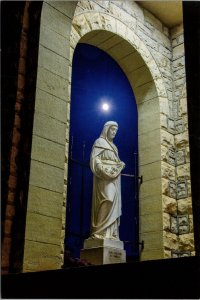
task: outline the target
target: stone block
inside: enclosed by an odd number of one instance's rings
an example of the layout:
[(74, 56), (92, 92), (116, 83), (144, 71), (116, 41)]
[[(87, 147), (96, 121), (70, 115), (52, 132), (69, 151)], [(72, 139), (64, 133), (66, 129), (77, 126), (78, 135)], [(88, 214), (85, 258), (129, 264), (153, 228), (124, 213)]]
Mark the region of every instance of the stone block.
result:
[[(73, 26), (72, 27), (70, 39), (70, 43), (69, 58), (69, 65), (72, 66), (72, 59), (75, 48), (80, 39), (81, 38), (79, 34)], [(87, 40), (88, 35), (86, 34), (83, 39), (85, 39)], [(82, 41), (85, 42), (84, 40)]]
[(184, 234), (186, 234), (190, 232), (190, 228), (189, 219), (188, 215), (182, 215), (177, 217), (178, 225), (178, 231), (179, 235)]
[[(182, 92), (185, 84), (185, 78), (179, 78), (181, 79), (176, 79), (178, 80), (174, 81), (175, 90), (179, 91), (180, 96)], [(178, 113), (177, 114), (178, 116)]]
[(69, 38), (67, 38), (59, 34), (53, 30), (46, 26), (42, 26), (41, 24), (40, 31), (40, 39), (39, 43), (43, 46), (68, 59), (69, 55)]
[(35, 110), (38, 112), (48, 116), (57, 120), (61, 122), (66, 123), (67, 121), (67, 116), (66, 118), (67, 112), (67, 103), (64, 101), (38, 88), (37, 87), (36, 94)]
[[(147, 101), (143, 102), (138, 105), (138, 112), (139, 118), (138, 116), (139, 128), (140, 134), (160, 128), (160, 121), (159, 106), (158, 99), (154, 99)], [(148, 121), (151, 120), (151, 122)]]
[(170, 229), (171, 233), (178, 234), (178, 226), (177, 217), (175, 217), (171, 216), (170, 219)]
[(185, 179), (190, 179), (190, 164), (188, 163), (186, 164), (184, 164), (177, 166), (176, 170), (177, 174), (177, 178), (178, 180)]
[(161, 193), (161, 179), (159, 178), (151, 180), (145, 182), (145, 180), (141, 186), (140, 191), (140, 197), (143, 198), (144, 198), (148, 196), (155, 196), (160, 197)]
[(170, 133), (174, 134), (172, 133), (175, 133), (175, 124), (174, 119), (168, 117), (167, 122), (167, 129)]
[(60, 76), (65, 79), (68, 79), (69, 75), (68, 74), (68, 67), (69, 63), (68, 59), (65, 58), (46, 48), (45, 48), (41, 45), (40, 44), (39, 51), (38, 66), (42, 67), (59, 76)]
[(169, 250), (166, 250), (165, 248), (164, 253), (164, 258), (167, 259), (172, 257), (172, 253), (171, 252), (173, 251)]
[(147, 10), (145, 9), (143, 10), (144, 16), (144, 20), (146, 24), (146, 26), (149, 26), (150, 24), (150, 29), (155, 29), (155, 27), (158, 31), (162, 32), (162, 23), (152, 14)]
[(177, 182), (177, 199), (187, 198), (188, 196), (187, 185), (187, 181), (185, 180), (181, 180)]
[(163, 211), (167, 213), (172, 215), (176, 215), (177, 213), (177, 201), (173, 198), (171, 198), (165, 195), (162, 195), (162, 199)]
[(172, 46), (173, 48), (177, 46), (178, 44), (177, 39), (175, 38), (173, 39), (172, 40)]
[(129, 74), (128, 75), (129, 80), (132, 82), (134, 81), (134, 85), (136, 89), (137, 87), (140, 86), (141, 86), (145, 84), (150, 82), (152, 79), (151, 75), (147, 67), (145, 66), (142, 67), (134, 71)]
[(30, 212), (38, 214), (56, 218), (61, 218), (62, 208), (63, 195), (49, 190), (40, 188), (32, 185), (29, 185), (28, 204), (27, 210)]
[[(137, 51), (133, 52), (133, 47), (131, 53), (130, 52), (128, 56), (123, 55), (123, 50), (121, 47), (120, 52), (120, 54), (117, 55), (121, 57), (120, 64), (126, 72), (127, 73), (132, 72), (137, 69), (144, 66), (144, 61), (140, 55), (139, 55)], [(114, 56), (115, 48), (117, 47), (114, 47), (113, 50), (113, 54)], [(111, 53), (111, 51), (108, 52)], [(128, 73), (127, 76), (129, 76)]]
[(64, 150), (65, 152), (64, 146), (40, 137), (35, 135), (33, 135), (32, 143), (32, 147), (31, 158), (34, 160), (42, 162), (62, 169), (64, 168)]
[(152, 33), (152, 38), (156, 39), (159, 43), (159, 44), (163, 45), (163, 46), (171, 51), (172, 47), (171, 46), (171, 39), (169, 39), (164, 33), (163, 35), (162, 29), (160, 30), (155, 29)]
[(179, 68), (178, 70), (174, 70), (174, 74), (173, 72), (174, 76), (174, 79), (175, 81), (180, 79), (185, 78), (185, 68)]
[(178, 248), (178, 238), (176, 234), (170, 232), (164, 231), (163, 234), (163, 241), (164, 249), (169, 250), (173, 249), (177, 250)]
[(158, 44), (157, 40), (151, 38), (153, 37), (148, 33), (150, 32), (146, 33), (145, 31), (150, 30), (146, 27), (142, 27), (142, 24), (138, 26), (137, 34), (138, 36), (144, 43), (147, 47), (154, 50), (154, 51), (158, 51)]
[[(126, 20), (126, 23), (127, 27), (134, 30), (134, 27), (135, 29), (137, 25), (137, 21), (136, 18), (131, 18), (133, 19)], [(117, 27), (118, 27), (118, 23), (117, 22)], [(118, 30), (117, 28), (117, 33), (118, 31)]]
[(99, 248), (100, 246), (100, 248), (104, 247), (103, 248), (107, 247), (112, 248), (119, 249), (123, 250), (124, 249), (124, 245), (122, 241), (118, 240), (104, 239), (102, 239), (89, 238), (84, 241), (84, 249)]
[(43, 5), (42, 13), (41, 18), (41, 24), (49, 27), (56, 32), (64, 37), (68, 37), (70, 36), (71, 24), (71, 19), (67, 16), (53, 7), (54, 6), (48, 5), (51, 3), (44, 2)]
[(175, 135), (175, 144), (177, 148), (185, 148), (183, 147), (188, 146), (189, 142), (188, 133), (186, 130), (185, 132), (178, 134)]
[(167, 179), (170, 180), (175, 181), (175, 166), (173, 166), (165, 162), (162, 162), (161, 167), (161, 175), (162, 177)]
[(184, 56), (184, 44), (181, 44), (179, 45), (175, 47), (174, 46), (173, 53), (173, 60), (175, 60), (183, 56)]
[[(76, 30), (79, 35), (82, 36), (89, 32), (90, 31), (90, 27), (89, 24), (86, 19), (86, 14), (79, 14), (81, 15), (76, 15), (73, 20), (73, 26)], [(87, 14), (87, 18), (88, 16), (90, 14)]]
[(160, 114), (160, 124), (162, 129), (167, 130), (168, 128), (168, 117), (166, 115), (162, 114)]
[(178, 36), (177, 36), (176, 40), (177, 38), (177, 43), (180, 44), (184, 43), (184, 35), (182, 34)]
[(182, 150), (178, 150), (176, 153), (176, 165), (178, 166), (182, 165), (186, 163), (186, 158), (185, 151), (183, 148)]
[(167, 213), (163, 213), (163, 230), (168, 231), (170, 231), (171, 227), (171, 219), (169, 214)]
[(144, 198), (141, 198), (140, 196), (139, 206), (139, 210), (141, 215), (144, 215), (150, 213), (148, 212), (155, 213), (160, 213), (162, 209), (162, 204), (160, 200), (160, 194), (159, 196), (155, 195), (150, 195), (152, 196), (148, 196)]
[(64, 175), (64, 170), (60, 169), (56, 167), (32, 160), (31, 162), (30, 179), (30, 184), (41, 188), (45, 188), (52, 191), (60, 193), (63, 193)]
[(186, 257), (191, 256), (191, 252), (189, 251), (184, 251), (176, 250), (172, 250), (171, 257), (172, 255), (172, 258)]
[(167, 153), (167, 162), (172, 165), (175, 166), (176, 164), (176, 153), (174, 148), (173, 147), (169, 149)]
[(161, 176), (161, 163), (162, 162), (158, 161), (156, 162), (155, 162), (141, 166), (140, 167), (140, 173), (144, 176), (145, 180), (146, 181), (158, 178), (162, 177)]
[(166, 57), (162, 55), (163, 54), (158, 52), (158, 51), (151, 49), (151, 54), (152, 52), (153, 57), (156, 61), (156, 63), (160, 69), (163, 75), (166, 72), (170, 72), (170, 60)]
[(143, 215), (140, 216), (140, 232), (144, 233), (151, 232), (155, 232), (160, 231), (163, 227), (163, 220), (162, 215), (159, 211), (158, 213), (151, 213)]
[(144, 16), (143, 11), (139, 5), (135, 2), (129, 1), (130, 0), (126, 0), (122, 2), (122, 9), (123, 9), (131, 15), (133, 16), (141, 22), (145, 21), (144, 20)]
[(116, 29), (116, 27), (117, 19), (116, 19), (109, 15), (105, 13), (100, 15), (101, 19), (101, 21), (103, 29), (114, 32), (116, 32), (117, 27)]
[[(85, 10), (88, 11), (93, 10), (96, 8), (94, 7), (98, 8), (101, 6), (95, 7), (97, 6), (94, 5), (97, 3), (86, 0), (82, 0), (78, 2), (78, 6), (82, 8), (84, 12)], [(107, 3), (107, 2), (106, 0), (105, 3), (105, 7)], [(99, 1), (99, 4), (101, 4), (101, 1)], [(77, 10), (76, 13), (77, 15)]]
[(58, 218), (48, 216), (30, 212), (28, 210), (26, 220), (26, 228), (25, 239), (32, 241), (36, 241), (38, 242), (51, 244), (58, 245), (60, 246), (61, 224), (61, 216)]
[(143, 253), (143, 251), (149, 251), (150, 252), (156, 249), (158, 250), (159, 249), (161, 250), (163, 247), (163, 231), (161, 227), (160, 230), (155, 232), (151, 232), (145, 233), (141, 232), (140, 235), (140, 240), (143, 240), (144, 242), (144, 250), (141, 252)]
[(48, 92), (48, 93), (61, 99), (65, 101), (69, 100), (68, 99), (67, 97), (68, 95), (68, 80), (65, 79), (43, 68), (39, 67), (38, 66), (37, 83), (37, 87), (44, 91)]
[(121, 7), (117, 5), (115, 5), (115, 2), (111, 2), (108, 11), (109, 9), (109, 13), (110, 13), (115, 17), (119, 19), (121, 21), (125, 23), (127, 22), (125, 21), (132, 19), (132, 18), (129, 13), (128, 14), (125, 10), (121, 9)]
[[(101, 32), (96, 32), (95, 36), (94, 34), (93, 36), (90, 32), (89, 34), (85, 36), (87, 43), (92, 44), (90, 45), (98, 46), (100, 49), (102, 44), (113, 36), (113, 33), (112, 32), (104, 31), (99, 31)], [(112, 57), (112, 52), (110, 52), (110, 53)], [(121, 41), (120, 37), (119, 40), (120, 41)], [(107, 51), (109, 52), (109, 48)], [(84, 40), (84, 37), (83, 38)], [(118, 52), (119, 54), (119, 51)]]
[[(169, 159), (168, 161), (169, 155), (169, 151), (168, 147), (161, 145), (161, 159), (162, 161), (170, 163)], [(174, 151), (172, 147), (173, 152), (172, 150), (172, 154)], [(174, 164), (172, 163), (171, 163), (172, 165)]]
[(166, 147), (170, 148), (174, 147), (174, 138), (173, 134), (170, 133), (162, 129), (161, 130), (161, 144)]
[(191, 180), (186, 180), (187, 188), (188, 197), (191, 197)]
[(34, 125), (33, 130), (33, 134), (41, 137), (53, 141), (62, 145), (65, 145), (66, 125), (66, 124), (50, 117), (46, 115), (44, 115), (38, 112), (35, 112)]
[(194, 228), (193, 219), (193, 215), (191, 215), (193, 214), (189, 215), (189, 222), (190, 232), (194, 232)]
[(182, 251), (194, 251), (194, 237), (193, 233), (189, 233), (187, 234), (183, 234), (179, 236), (179, 249)]
[(181, 69), (185, 67), (185, 60), (184, 56), (183, 56), (179, 58), (172, 62), (174, 63), (171, 65), (173, 65), (173, 69), (176, 70), (177, 69)]
[(170, 50), (164, 46), (163, 45), (159, 45), (158, 52), (160, 52), (161, 53), (169, 59), (171, 60), (172, 56), (172, 54)]
[(137, 103), (141, 103), (157, 97), (156, 87), (155, 86), (153, 82), (154, 81), (152, 81), (138, 87), (135, 87), (134, 92), (136, 99)]
[(162, 248), (160, 249), (154, 249), (150, 250), (147, 248), (145, 248), (141, 253), (140, 257), (141, 261), (159, 259), (163, 259), (164, 257), (164, 253)]
[[(153, 149), (158, 148), (154, 146), (158, 144), (156, 143), (160, 143), (160, 130), (159, 128), (152, 131), (147, 132), (143, 134), (140, 134), (140, 127), (139, 129), (139, 147), (140, 151), (142, 151), (148, 148), (153, 148), (151, 147), (155, 148)], [(157, 157), (157, 161), (159, 158), (160, 157)]]
[(171, 180), (169, 182), (168, 190), (168, 194), (166, 194), (172, 198), (176, 199), (177, 193), (176, 186), (176, 182)]
[(80, 255), (81, 259), (85, 259), (86, 260), (92, 264), (97, 265), (109, 264), (120, 263), (125, 263), (126, 261), (126, 255), (125, 250), (120, 249), (116, 248), (108, 247), (96, 247), (98, 248), (94, 248), (82, 249)]
[(113, 47), (120, 42), (120, 40), (118, 36), (113, 34), (113, 36), (112, 36), (106, 40), (107, 41), (101, 43), (100, 46), (101, 49), (107, 52), (108, 52), (108, 49), (112, 47)]
[(187, 102), (186, 97), (185, 99), (184, 97), (180, 99), (179, 102), (179, 112), (180, 116), (187, 115)]
[(60, 245), (49, 244), (47, 243), (42, 243), (34, 241), (26, 240), (25, 243), (24, 253), (23, 272), (29, 272), (47, 270), (53, 270), (60, 269), (62, 262), (60, 256)]
[(175, 121), (175, 125), (176, 133), (182, 133), (184, 130), (183, 122), (182, 118), (177, 119)]
[[(135, 50), (132, 45), (130, 45), (127, 41), (123, 40), (118, 44), (114, 46), (116, 47), (112, 47), (117, 51), (113, 51), (117, 53), (115, 54), (113, 52), (113, 56), (116, 57), (116, 54), (119, 60), (119, 64), (125, 66), (130, 67), (130, 61), (132, 65), (136, 65), (137, 67), (137, 63), (139, 63), (139, 57), (142, 63), (143, 62), (143, 64), (140, 63), (140, 65), (141, 67), (144, 63), (141, 58), (140, 58), (138, 54), (136, 57), (137, 52)], [(132, 71), (134, 69), (133, 67)], [(112, 34), (111, 32), (110, 34)]]
[(65, 163), (64, 166), (64, 183), (67, 184), (68, 172), (68, 163)]
[[(87, 1), (89, 2), (92, 7), (93, 5), (93, 10), (100, 12), (99, 11), (105, 12), (105, 10), (108, 11), (111, 4), (112, 3), (108, 0), (97, 0), (95, 1)], [(121, 1), (115, 1), (116, 3)], [(84, 2), (85, 2), (85, 0), (81, 1)]]
[(73, 18), (74, 12), (76, 8), (77, 4), (76, 2), (72, 1), (53, 1), (51, 0), (47, 1), (45, 0), (45, 2), (46, 2), (57, 10), (71, 19)]
[(192, 201), (191, 197), (187, 198), (178, 200), (177, 204), (178, 208), (178, 212), (179, 216), (181, 214), (192, 214)]

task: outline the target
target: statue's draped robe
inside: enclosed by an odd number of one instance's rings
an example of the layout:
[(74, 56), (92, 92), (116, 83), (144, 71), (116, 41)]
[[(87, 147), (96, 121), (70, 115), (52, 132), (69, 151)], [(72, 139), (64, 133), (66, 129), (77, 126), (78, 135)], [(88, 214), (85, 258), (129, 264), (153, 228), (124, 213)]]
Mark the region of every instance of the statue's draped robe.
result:
[(93, 173), (93, 189), (91, 231), (91, 236), (98, 238), (104, 238), (119, 239), (118, 232), (119, 225), (121, 212), (121, 182), (120, 173), (123, 168), (123, 164), (120, 160), (118, 155), (118, 151), (115, 145), (102, 137), (99, 137), (95, 142), (91, 153), (90, 162), (90, 166)]

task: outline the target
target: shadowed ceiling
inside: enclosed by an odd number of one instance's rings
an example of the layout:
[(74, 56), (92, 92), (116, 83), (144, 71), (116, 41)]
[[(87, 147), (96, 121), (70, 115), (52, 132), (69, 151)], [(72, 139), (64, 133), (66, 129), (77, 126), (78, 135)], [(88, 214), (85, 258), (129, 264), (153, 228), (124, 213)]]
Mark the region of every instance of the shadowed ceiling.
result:
[(168, 27), (171, 28), (178, 25), (182, 23), (182, 1), (176, 1), (170, 0), (172, 1), (136, 1), (138, 4), (149, 11), (163, 23)]

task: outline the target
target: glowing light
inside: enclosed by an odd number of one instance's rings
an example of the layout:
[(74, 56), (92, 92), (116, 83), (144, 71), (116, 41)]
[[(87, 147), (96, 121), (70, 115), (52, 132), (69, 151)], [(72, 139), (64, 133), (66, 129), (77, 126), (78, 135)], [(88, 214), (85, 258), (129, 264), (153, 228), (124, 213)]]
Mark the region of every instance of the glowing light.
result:
[(102, 104), (102, 108), (104, 111), (108, 111), (110, 107), (109, 107), (108, 103), (104, 103)]

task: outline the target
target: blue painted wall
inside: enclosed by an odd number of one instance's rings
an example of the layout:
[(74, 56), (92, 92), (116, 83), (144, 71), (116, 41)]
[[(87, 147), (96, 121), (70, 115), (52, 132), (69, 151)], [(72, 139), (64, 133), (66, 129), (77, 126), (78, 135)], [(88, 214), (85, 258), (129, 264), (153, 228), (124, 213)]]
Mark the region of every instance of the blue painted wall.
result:
[[(86, 44), (78, 44), (75, 50), (74, 55), (73, 62), (70, 125), (70, 138), (69, 153), (73, 160), (69, 160), (67, 212), (66, 219), (66, 225), (67, 229), (65, 243), (75, 257), (79, 257), (80, 250), (83, 246), (84, 238), (88, 238), (90, 227), (91, 201), (92, 199), (92, 174), (89, 168), (87, 167), (93, 143), (99, 136), (106, 121), (113, 120), (118, 122), (119, 128), (117, 135), (114, 142), (118, 148), (120, 159), (125, 162), (126, 166), (122, 173), (135, 174), (137, 177), (138, 130), (138, 125), (137, 108), (133, 92), (129, 83), (124, 73), (117, 63), (106, 53), (96, 47)], [(125, 241), (125, 248), (129, 257), (137, 257), (138, 253), (138, 181), (131, 178), (122, 176), (122, 213), (120, 229), (120, 239)], [(107, 112), (102, 109), (102, 103), (107, 103), (110, 108)]]

